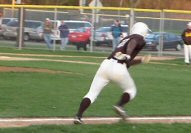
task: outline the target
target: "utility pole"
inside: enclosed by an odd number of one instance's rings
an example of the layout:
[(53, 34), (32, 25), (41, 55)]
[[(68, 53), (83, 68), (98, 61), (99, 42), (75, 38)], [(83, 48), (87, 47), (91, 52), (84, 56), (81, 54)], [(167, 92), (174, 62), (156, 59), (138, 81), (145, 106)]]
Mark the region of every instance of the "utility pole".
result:
[[(135, 13), (134, 8), (136, 8), (136, 7), (140, 1), (141, 0), (132, 0), (128, 1), (130, 2), (130, 9), (131, 7), (130, 12), (130, 18), (129, 29), (130, 31), (132, 27), (135, 22)], [(130, 32), (129, 31), (129, 33), (130, 33)]]
[[(121, 8), (124, 0), (120, 0), (119, 7)], [(120, 21), (120, 16), (121, 12), (119, 9), (118, 12), (119, 19)]]
[[(79, 6), (83, 6), (81, 7), (86, 6), (87, 2), (86, 0), (79, 0)], [(80, 9), (80, 13), (84, 13), (84, 9)]]
[[(92, 11), (92, 22), (91, 33), (90, 48), (90, 52), (94, 51), (93, 50), (93, 45), (95, 37), (95, 27), (96, 25), (95, 24), (97, 16), (96, 15), (99, 11), (99, 9), (97, 9), (93, 8)], [(102, 7), (103, 6), (101, 2), (99, 1), (101, 0), (92, 0), (89, 5), (91, 7)]]
[(11, 16), (14, 17), (14, 7), (16, 3), (16, 0), (12, 0), (12, 5), (11, 12)]
[[(19, 20), (19, 25), (17, 33), (17, 42), (16, 46), (20, 49), (22, 49), (22, 48), (24, 45), (24, 23), (25, 17), (24, 19), (25, 15), (25, 11), (23, 7), (19, 8), (18, 18)], [(22, 1), (21, 0), (17, 0), (16, 3), (17, 4), (22, 4)]]

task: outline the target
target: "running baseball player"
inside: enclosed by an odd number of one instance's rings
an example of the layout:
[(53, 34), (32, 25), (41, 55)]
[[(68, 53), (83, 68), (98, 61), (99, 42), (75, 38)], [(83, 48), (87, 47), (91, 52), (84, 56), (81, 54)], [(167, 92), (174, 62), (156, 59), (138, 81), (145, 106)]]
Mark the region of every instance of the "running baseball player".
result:
[(142, 49), (145, 45), (144, 37), (147, 35), (149, 29), (147, 25), (146, 24), (141, 22), (138, 22), (133, 25), (131, 32), (131, 34), (123, 39), (109, 57), (102, 62), (93, 80), (88, 93), (86, 94), (82, 100), (78, 111), (75, 118), (74, 119), (74, 124), (81, 124), (83, 123), (82, 119), (81, 119), (85, 110), (95, 101), (97, 97), (105, 86), (111, 81), (113, 81), (119, 85), (122, 88), (123, 92), (121, 98), (117, 104), (113, 106), (114, 109), (118, 115), (119, 115), (125, 120), (127, 115), (126, 114), (125, 110), (123, 108), (125, 104), (126, 104), (135, 97), (136, 93), (136, 87), (134, 82), (131, 76), (128, 71), (128, 68), (133, 65), (143, 63), (148, 63), (150, 59), (150, 56), (145, 56), (144, 58), (138, 59), (134, 59), (136, 56)]
[(184, 61), (188, 66), (190, 64), (191, 58), (191, 23), (190, 21), (187, 25), (187, 29), (185, 29), (182, 34), (183, 35), (181, 35), (184, 42), (184, 58), (185, 56)]

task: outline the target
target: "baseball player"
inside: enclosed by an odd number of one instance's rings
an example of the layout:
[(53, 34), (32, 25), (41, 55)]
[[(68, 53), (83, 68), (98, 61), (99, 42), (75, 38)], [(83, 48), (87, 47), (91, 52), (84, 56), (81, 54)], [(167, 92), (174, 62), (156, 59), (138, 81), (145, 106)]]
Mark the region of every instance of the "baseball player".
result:
[(138, 22), (133, 25), (131, 32), (131, 34), (123, 39), (119, 44), (115, 50), (109, 56), (109, 57), (102, 62), (93, 80), (90, 88), (88, 93), (86, 94), (81, 102), (80, 106), (75, 118), (74, 119), (74, 124), (82, 124), (83, 122), (81, 119), (84, 112), (96, 99), (104, 87), (105, 86), (111, 81), (115, 82), (116, 83), (122, 88), (123, 92), (121, 98), (117, 104), (113, 106), (113, 107), (117, 114), (121, 116), (124, 120), (127, 116), (125, 110), (123, 109), (124, 105), (134, 98), (136, 94), (136, 87), (134, 82), (131, 76), (128, 71), (128, 68), (133, 65), (141, 63), (146, 63), (150, 60), (150, 56), (147, 56), (143, 58), (139, 59), (134, 59), (136, 56), (142, 49), (145, 45), (144, 37), (147, 35), (149, 29), (147, 25), (146, 24), (141, 22)]
[(191, 23), (190, 21), (187, 25), (187, 29), (184, 30), (182, 34), (182, 38), (184, 42), (184, 54), (185, 58), (184, 62), (188, 65), (190, 64), (191, 58)]

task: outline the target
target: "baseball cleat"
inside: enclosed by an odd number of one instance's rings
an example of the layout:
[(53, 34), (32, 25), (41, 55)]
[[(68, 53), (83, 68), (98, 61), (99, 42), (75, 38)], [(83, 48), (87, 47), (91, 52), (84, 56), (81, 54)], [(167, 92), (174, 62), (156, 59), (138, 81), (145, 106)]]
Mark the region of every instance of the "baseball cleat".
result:
[(75, 123), (73, 124), (83, 124), (83, 122), (80, 117), (76, 117), (78, 116), (75, 117), (73, 122)]
[(122, 107), (118, 106), (113, 106), (115, 112), (124, 120), (126, 120), (127, 116), (126, 111), (124, 111), (124, 109)]

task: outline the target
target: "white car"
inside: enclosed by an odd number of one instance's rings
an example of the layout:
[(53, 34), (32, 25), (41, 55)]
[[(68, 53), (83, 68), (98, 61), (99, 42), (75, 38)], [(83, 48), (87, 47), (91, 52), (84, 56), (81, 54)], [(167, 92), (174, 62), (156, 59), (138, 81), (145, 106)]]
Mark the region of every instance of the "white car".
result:
[(113, 38), (111, 32), (111, 27), (101, 27), (97, 29), (95, 33), (95, 36), (94, 40), (97, 46), (104, 44), (108, 45), (112, 44), (112, 40)]
[(3, 33), (6, 29), (6, 26), (9, 21), (16, 20), (16, 18), (4, 18), (0, 19), (0, 37), (3, 37)]
[[(95, 33), (95, 37), (94, 41), (97, 46), (98, 46), (106, 44), (108, 46), (112, 46), (112, 41), (113, 39), (111, 31), (111, 27), (101, 27), (97, 29)], [(121, 38), (122, 39), (124, 37), (128, 35), (128, 25), (121, 25), (122, 29), (122, 33), (123, 31)]]
[[(42, 27), (43, 23), (42, 21), (30, 20), (25, 20), (24, 23), (24, 40), (27, 41), (31, 39), (40, 40), (42, 40), (42, 36), (39, 33), (39, 31)], [(13, 20), (7, 23), (5, 31), (3, 33), (4, 38), (8, 38), (6, 39), (13, 38), (17, 38), (19, 23), (20, 22), (16, 19), (17, 20)]]

